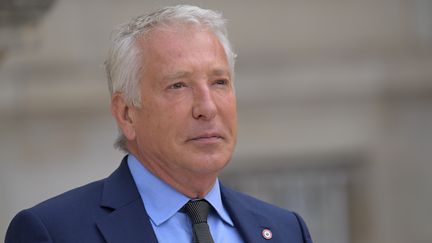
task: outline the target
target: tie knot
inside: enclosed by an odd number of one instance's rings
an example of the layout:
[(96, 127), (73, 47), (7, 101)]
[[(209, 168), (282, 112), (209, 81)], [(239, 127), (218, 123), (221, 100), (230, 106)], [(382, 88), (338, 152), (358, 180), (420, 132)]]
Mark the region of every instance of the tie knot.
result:
[(193, 224), (206, 223), (207, 221), (208, 214), (210, 209), (210, 205), (206, 200), (202, 199), (203, 200), (188, 201), (190, 202), (186, 203), (184, 207), (186, 212), (192, 221)]

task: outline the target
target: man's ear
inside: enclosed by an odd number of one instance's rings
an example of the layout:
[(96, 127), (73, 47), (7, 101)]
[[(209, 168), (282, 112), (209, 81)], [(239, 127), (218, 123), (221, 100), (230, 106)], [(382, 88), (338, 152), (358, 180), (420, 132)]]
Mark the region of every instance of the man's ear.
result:
[(118, 92), (117, 92), (112, 95), (111, 100), (111, 112), (112, 114), (116, 120), (118, 126), (122, 131), (124, 136), (129, 140), (134, 140), (136, 135), (134, 125), (134, 121), (132, 111), (133, 113), (133, 108), (128, 105), (124, 98), (123, 94)]

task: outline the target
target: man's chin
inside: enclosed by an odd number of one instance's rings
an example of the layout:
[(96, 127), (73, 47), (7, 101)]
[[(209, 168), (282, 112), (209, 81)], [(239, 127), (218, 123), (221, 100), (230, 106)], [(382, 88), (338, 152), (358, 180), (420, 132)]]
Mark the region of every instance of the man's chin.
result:
[(198, 156), (193, 159), (194, 162), (191, 167), (196, 172), (204, 174), (215, 173), (219, 173), (229, 162), (229, 157), (225, 156), (218, 157), (210, 156)]

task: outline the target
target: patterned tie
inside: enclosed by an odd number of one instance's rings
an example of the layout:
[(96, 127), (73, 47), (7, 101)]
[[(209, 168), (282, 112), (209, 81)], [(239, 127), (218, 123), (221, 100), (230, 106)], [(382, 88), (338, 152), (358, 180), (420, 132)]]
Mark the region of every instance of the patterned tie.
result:
[(210, 233), (209, 226), (207, 223), (207, 219), (210, 207), (210, 204), (205, 200), (198, 200), (194, 201), (190, 201), (186, 203), (184, 207), (186, 212), (190, 218), (192, 222), (193, 232), (194, 236), (193, 237), (193, 243), (214, 243), (213, 239)]

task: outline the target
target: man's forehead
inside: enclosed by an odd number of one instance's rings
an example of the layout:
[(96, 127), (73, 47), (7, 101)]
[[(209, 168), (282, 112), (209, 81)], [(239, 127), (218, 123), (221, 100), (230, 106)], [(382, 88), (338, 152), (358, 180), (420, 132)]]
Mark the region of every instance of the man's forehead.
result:
[(180, 60), (184, 57), (189, 58), (193, 55), (200, 53), (208, 53), (201, 57), (206, 57), (207, 61), (202, 62), (210, 65), (207, 71), (207, 75), (230, 75), (230, 71), (227, 65), (226, 54), (224, 48), (215, 34), (206, 28), (199, 28), (196, 26), (181, 26), (184, 30), (174, 28), (174, 26), (169, 26), (165, 27), (157, 27), (136, 41), (141, 54), (144, 58), (145, 65), (152, 64), (156, 60), (165, 64), (164, 70), (160, 70), (165, 78), (173, 79), (190, 75), (193, 70), (189, 70), (180, 66), (175, 60)]

